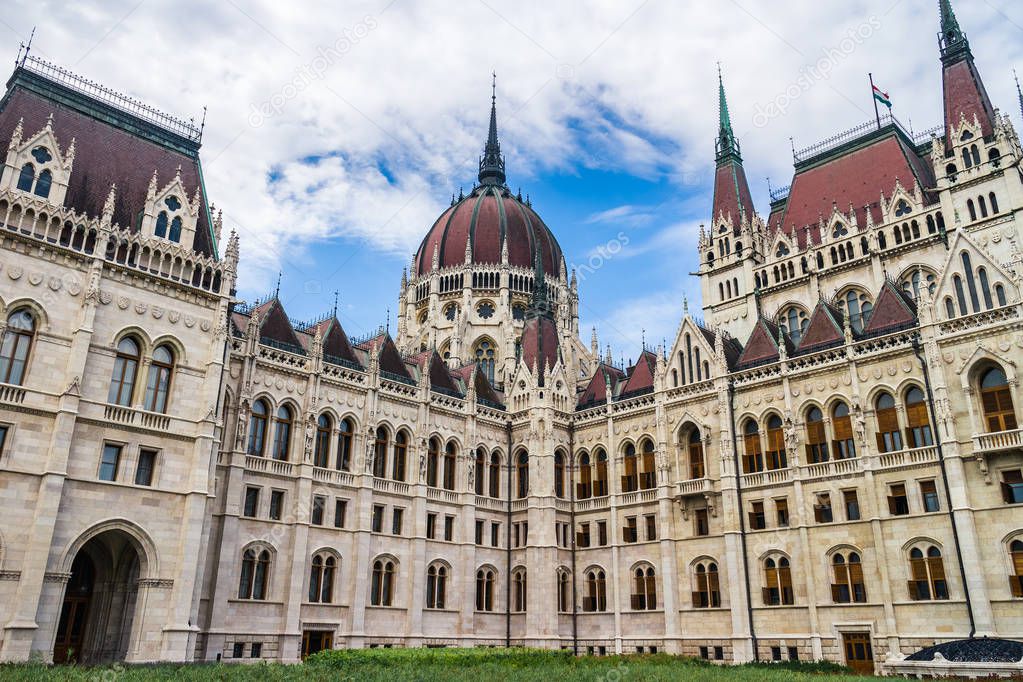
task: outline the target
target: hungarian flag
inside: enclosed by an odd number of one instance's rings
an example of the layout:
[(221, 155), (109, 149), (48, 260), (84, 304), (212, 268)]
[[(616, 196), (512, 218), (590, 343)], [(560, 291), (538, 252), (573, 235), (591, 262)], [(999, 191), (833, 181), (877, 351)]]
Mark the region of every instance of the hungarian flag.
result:
[(875, 85), (872, 85), (873, 95), (876, 100), (890, 109), (892, 108), (892, 103), (888, 93), (881, 90)]

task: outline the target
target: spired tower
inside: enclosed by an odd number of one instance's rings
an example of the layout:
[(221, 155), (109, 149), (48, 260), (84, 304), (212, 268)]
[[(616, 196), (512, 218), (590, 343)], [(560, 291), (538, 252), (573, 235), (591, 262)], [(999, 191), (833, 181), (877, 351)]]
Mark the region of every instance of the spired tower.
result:
[(553, 234), (520, 191), (513, 193), (506, 183), (505, 161), (498, 137), (495, 81), (487, 140), (479, 164), (478, 180), (467, 195), (461, 189), (425, 236), (412, 260), (409, 272), (403, 273), (399, 299), (397, 344), (407, 353), (436, 349), (452, 368), (477, 361), (492, 383), (500, 388), (514, 371), (534, 289), (542, 274), (546, 290), (545, 319), (551, 320), (567, 366), (573, 368), (572, 376), (580, 376), (580, 362), (588, 374), (589, 354), (578, 339), (578, 294), (574, 276), (570, 282), (562, 250)]

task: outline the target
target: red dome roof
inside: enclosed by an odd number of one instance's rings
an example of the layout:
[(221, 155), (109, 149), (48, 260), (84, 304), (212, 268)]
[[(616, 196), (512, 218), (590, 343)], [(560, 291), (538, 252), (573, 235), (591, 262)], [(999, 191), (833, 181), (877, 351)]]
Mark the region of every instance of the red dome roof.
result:
[(507, 239), (509, 265), (532, 270), (538, 250), (546, 275), (555, 278), (560, 277), (563, 257), (560, 247), (550, 230), (532, 208), (519, 200), (504, 186), (491, 184), (478, 186), (469, 195), (452, 206), (437, 219), (420, 246), (415, 257), (415, 276), (424, 275), (431, 271), (434, 251), (438, 251), (440, 269), (465, 264), (466, 242), (470, 242), (472, 264), (501, 264), (502, 240)]

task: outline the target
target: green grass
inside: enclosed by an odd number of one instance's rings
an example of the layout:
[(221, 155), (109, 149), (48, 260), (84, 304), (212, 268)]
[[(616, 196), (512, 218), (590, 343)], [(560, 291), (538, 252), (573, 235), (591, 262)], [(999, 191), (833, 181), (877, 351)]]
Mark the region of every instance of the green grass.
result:
[(700, 682), (778, 682), (794, 680), (851, 682), (873, 678), (851, 676), (845, 668), (829, 663), (795, 663), (748, 665), (736, 667), (718, 666), (703, 661), (669, 656), (664, 654), (573, 658), (568, 652), (524, 649), (421, 649), (338, 650), (322, 652), (300, 665), (261, 664), (237, 665), (211, 664), (95, 667), (24, 664), (0, 666), (0, 681), (27, 682), (58, 680), (72, 682), (123, 682), (160, 680), (189, 682), (259, 680), (349, 680), (361, 682), (389, 682), (450, 680), (460, 682), (497, 682), (505, 680), (528, 682), (611, 682), (681, 680)]

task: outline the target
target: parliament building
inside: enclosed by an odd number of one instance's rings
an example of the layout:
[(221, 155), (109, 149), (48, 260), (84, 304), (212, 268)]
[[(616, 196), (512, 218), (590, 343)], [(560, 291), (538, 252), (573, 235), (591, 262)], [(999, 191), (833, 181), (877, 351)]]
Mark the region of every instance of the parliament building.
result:
[(664, 652), (723, 662), (828, 659), (868, 672), (911, 673), (934, 651), (982, 650), (979, 671), (1022, 656), (1023, 588), (1023, 151), (1010, 118), (993, 106), (953, 7), (941, 1), (939, 36), (943, 125), (915, 135), (889, 114), (795, 154), (791, 187), (773, 191), (766, 211), (755, 207), (721, 84), (713, 195), (699, 241), (702, 317), (680, 306), (678, 332), (667, 346), (641, 348), (626, 367), (580, 336), (578, 281), (537, 207), (507, 185), (494, 101), (477, 181), (434, 221), (400, 278), (398, 327), (362, 338), (349, 338), (334, 312), (304, 323), (292, 320), (276, 295), (245, 303), (234, 293), (241, 247), (206, 194), (200, 158), (200, 129), (30, 55), (21, 55), (0, 102), (0, 139), (8, 145), (0, 183), (0, 660), (293, 662), (323, 648), (466, 646), (574, 648), (581, 654)]

